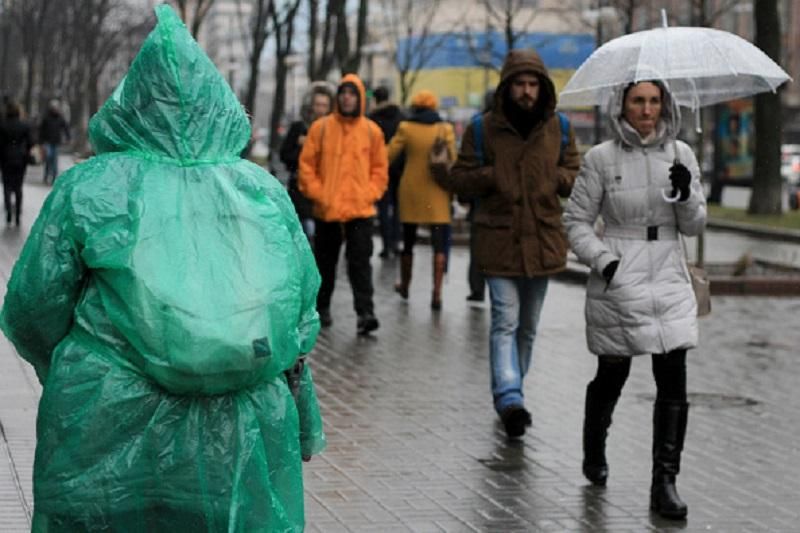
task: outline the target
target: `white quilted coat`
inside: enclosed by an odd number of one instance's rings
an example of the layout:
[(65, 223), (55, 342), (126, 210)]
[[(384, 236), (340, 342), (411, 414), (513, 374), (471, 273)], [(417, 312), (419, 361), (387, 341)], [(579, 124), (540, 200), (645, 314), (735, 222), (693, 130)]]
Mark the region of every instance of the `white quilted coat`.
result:
[[(706, 207), (697, 161), (689, 146), (673, 139), (679, 125), (679, 112), (667, 95), (655, 138), (645, 143), (627, 122), (620, 118), (614, 122), (616, 138), (593, 147), (586, 155), (563, 216), (571, 248), (582, 262), (591, 267), (585, 307), (588, 349), (594, 354), (630, 356), (692, 348), (698, 343), (696, 304), (680, 240), (676, 239), (675, 228), (685, 235), (695, 235), (704, 230)], [(691, 195), (686, 201), (670, 204), (663, 199), (661, 190), (670, 191), (669, 168), (673, 163), (676, 149), (680, 160), (692, 173)], [(620, 260), (616, 273), (608, 286), (600, 273), (613, 260)], [(620, 117), (622, 91), (610, 105), (609, 116)], [(658, 240), (647, 240), (647, 226), (659, 226)], [(605, 225), (604, 235), (595, 234), (595, 223), (600, 215)]]

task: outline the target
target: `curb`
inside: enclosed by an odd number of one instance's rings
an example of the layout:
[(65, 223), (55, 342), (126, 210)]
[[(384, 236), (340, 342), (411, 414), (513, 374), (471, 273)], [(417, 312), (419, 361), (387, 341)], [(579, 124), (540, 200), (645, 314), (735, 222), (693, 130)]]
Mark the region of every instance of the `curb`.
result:
[(759, 237), (764, 237), (776, 240), (796, 243), (800, 243), (800, 230), (795, 230), (762, 226), (752, 224), (709, 218), (707, 220), (706, 227), (716, 229), (737, 232)]

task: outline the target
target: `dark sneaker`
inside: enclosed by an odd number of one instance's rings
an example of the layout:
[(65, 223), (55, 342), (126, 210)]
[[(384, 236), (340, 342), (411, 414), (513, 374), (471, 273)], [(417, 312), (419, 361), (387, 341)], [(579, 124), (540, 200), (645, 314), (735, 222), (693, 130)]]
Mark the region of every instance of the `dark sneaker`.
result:
[(366, 335), (375, 330), (379, 328), (379, 323), (376, 317), (371, 313), (365, 313), (358, 316), (357, 325), (357, 331), (358, 335)]
[(329, 310), (318, 310), (320, 320), (320, 324), (322, 328), (326, 328), (331, 326), (333, 322), (331, 315)]
[(502, 421), (506, 432), (509, 438), (517, 438), (522, 437), (525, 433), (525, 428), (533, 423), (530, 413), (524, 407), (517, 405), (506, 407), (500, 415)]
[(474, 293), (469, 294), (466, 299), (467, 301), (476, 302), (483, 302), (484, 300), (484, 295), (481, 295)]

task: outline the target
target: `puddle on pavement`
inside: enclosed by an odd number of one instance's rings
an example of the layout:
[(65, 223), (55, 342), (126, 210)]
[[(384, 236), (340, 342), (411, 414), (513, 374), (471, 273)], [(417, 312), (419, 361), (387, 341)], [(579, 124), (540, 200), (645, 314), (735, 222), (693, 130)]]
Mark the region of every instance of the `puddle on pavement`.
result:
[[(760, 402), (751, 398), (735, 395), (716, 393), (689, 393), (688, 395), (688, 401), (693, 408), (699, 407), (703, 407), (711, 409), (716, 409), (757, 406)], [(652, 394), (638, 394), (637, 398), (642, 401), (653, 402), (656, 397)]]

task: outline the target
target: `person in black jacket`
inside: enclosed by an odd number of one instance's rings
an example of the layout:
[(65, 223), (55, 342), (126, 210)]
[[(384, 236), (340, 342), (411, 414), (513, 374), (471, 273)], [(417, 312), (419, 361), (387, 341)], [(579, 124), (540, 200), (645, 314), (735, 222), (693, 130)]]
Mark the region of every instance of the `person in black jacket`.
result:
[[(389, 184), (387, 190), (378, 203), (378, 212), (380, 229), (383, 243), (383, 248), (379, 255), (384, 259), (389, 258), (392, 253), (399, 256), (401, 252), (399, 248), (401, 234), (398, 207), (397, 194), (400, 178), (403, 172), (405, 157), (401, 155), (389, 166)], [(396, 132), (399, 124), (405, 117), (401, 109), (395, 104), (389, 102), (389, 90), (384, 87), (377, 87), (373, 93), (376, 104), (375, 108), (369, 113), (368, 117), (377, 123), (383, 132), (385, 141), (388, 144)]]
[[(17, 103), (9, 102), (5, 109), (5, 119), (0, 127), (0, 169), (2, 176), (6, 214), (6, 223), (11, 224), (13, 213), (16, 226), (20, 225), (22, 199), (22, 184), (28, 163), (33, 142), (30, 126), (22, 120), (21, 108)], [(14, 200), (12, 204), (12, 195)]]
[(58, 148), (64, 138), (70, 139), (69, 127), (60, 110), (59, 105), (57, 100), (51, 100), (47, 110), (39, 125), (39, 141), (43, 146), (45, 151), (44, 180), (45, 184), (54, 182), (58, 175)]
[(306, 138), (307, 132), (312, 122), (329, 114), (333, 108), (333, 91), (326, 82), (313, 82), (309, 90), (304, 97), (301, 109), (301, 119), (292, 123), (280, 148), (280, 160), (286, 167), (290, 174), (287, 184), (288, 193), (292, 201), (306, 236), (311, 240), (314, 235), (314, 222), (312, 212), (313, 203), (299, 192), (297, 176), (299, 156)]

